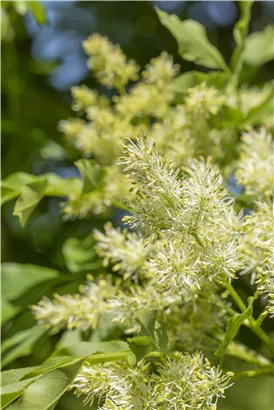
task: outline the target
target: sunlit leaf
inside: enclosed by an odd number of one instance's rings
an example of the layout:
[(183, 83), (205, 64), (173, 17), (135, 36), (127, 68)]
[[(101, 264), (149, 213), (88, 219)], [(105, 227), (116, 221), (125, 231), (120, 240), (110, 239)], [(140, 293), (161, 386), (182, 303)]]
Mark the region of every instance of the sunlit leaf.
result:
[(93, 235), (91, 235), (82, 240), (77, 238), (69, 238), (65, 241), (63, 245), (62, 250), (66, 265), (71, 272), (87, 271), (91, 271), (100, 267), (101, 263), (96, 256), (96, 253), (94, 247), (94, 240)]
[(20, 309), (19, 307), (15, 306), (9, 302), (3, 297), (1, 299), (1, 324), (3, 324), (7, 321), (11, 319), (19, 313)]
[(260, 66), (274, 59), (274, 48), (273, 44), (274, 34), (274, 25), (269, 25), (262, 31), (253, 33), (246, 38), (244, 51), (243, 54), (244, 61), (248, 64), (252, 66)]
[(273, 115), (274, 105), (274, 91), (272, 90), (271, 90), (267, 97), (256, 107), (250, 109), (245, 117), (242, 121), (243, 126), (244, 125), (253, 124), (257, 124), (262, 122), (263, 118), (269, 116)]
[(4, 367), (16, 359), (20, 357), (29, 355), (32, 351), (33, 346), (37, 341), (41, 337), (47, 332), (47, 329), (41, 327), (38, 325), (34, 327), (15, 334), (14, 336), (8, 339), (3, 342), (1, 347), (2, 363), (2, 367)]
[(48, 358), (45, 362), (40, 365), (35, 367), (23, 375), (22, 380), (39, 376), (40, 375), (45, 373), (56, 369), (65, 367), (69, 365), (75, 364), (79, 359), (79, 357), (59, 356), (61, 357), (52, 357)]
[(153, 350), (153, 341), (151, 337), (149, 336), (138, 336), (131, 338), (127, 339), (130, 348), (134, 354), (136, 358), (137, 362), (141, 360), (142, 359)]
[(42, 375), (24, 389), (23, 394), (7, 408), (10, 410), (49, 410), (53, 409), (60, 398), (65, 392), (79, 371), (84, 360), (83, 358), (79, 358), (76, 362), (67, 366), (53, 370)]
[(12, 301), (18, 297), (36, 284), (40, 283), (48, 279), (57, 278), (61, 273), (57, 271), (46, 267), (29, 264), (22, 264), (7, 262), (2, 264), (1, 268), (2, 272), (2, 297), (6, 300)]
[(178, 42), (178, 51), (182, 58), (186, 60), (191, 61), (199, 65), (215, 69), (221, 69), (228, 72), (229, 70), (220, 52), (208, 40), (205, 28), (199, 23), (193, 20), (188, 20), (182, 21), (175, 15), (170, 15), (166, 13), (158, 8), (155, 9), (161, 22), (172, 34)]
[(215, 353), (215, 355), (219, 357), (221, 362), (223, 361), (223, 358), (228, 345), (236, 337), (243, 322), (251, 316), (252, 312), (252, 308), (248, 307), (243, 313), (233, 316), (232, 317), (228, 319), (227, 324), (226, 331), (223, 339), (218, 349)]
[(82, 193), (88, 193), (97, 188), (100, 184), (104, 175), (105, 175), (102, 167), (97, 163), (94, 160), (82, 159), (75, 162), (75, 163), (81, 174), (83, 179)]
[(167, 329), (165, 324), (156, 320), (157, 316), (157, 311), (153, 310), (149, 311), (144, 310), (138, 313), (138, 320), (142, 326), (141, 330), (140, 335), (146, 334), (150, 336), (152, 341), (153, 341), (154, 345), (157, 349), (164, 349), (167, 347), (168, 343)]
[(21, 192), (22, 187), (28, 184), (37, 180), (37, 177), (23, 172), (20, 172), (9, 175), (5, 180), (1, 180), (1, 205), (2, 205), (10, 200), (15, 198), (19, 196)]
[(17, 201), (15, 205), (13, 214), (19, 217), (20, 223), (24, 227), (27, 221), (39, 202), (43, 199), (45, 190), (47, 185), (47, 181), (45, 177), (41, 177), (40, 179), (34, 182), (24, 186), (21, 191), (21, 194)]
[(1, 409), (3, 409), (19, 397), (23, 392), (25, 388), (36, 380), (36, 376), (32, 378), (17, 382), (12, 384), (8, 384), (2, 387), (1, 388)]
[(32, 366), (30, 367), (15, 369), (8, 370), (1, 372), (1, 386), (4, 386), (14, 384), (22, 379), (22, 377), (33, 370), (34, 370), (38, 367), (36, 366)]
[(31, 11), (34, 18), (38, 24), (44, 24), (47, 22), (47, 18), (45, 8), (43, 4), (39, 1), (32, 1), (28, 2), (28, 7)]
[(122, 352), (128, 350), (128, 343), (121, 341), (117, 341), (97, 342), (83, 342), (68, 346), (56, 351), (53, 356), (89, 356), (95, 353), (111, 353)]

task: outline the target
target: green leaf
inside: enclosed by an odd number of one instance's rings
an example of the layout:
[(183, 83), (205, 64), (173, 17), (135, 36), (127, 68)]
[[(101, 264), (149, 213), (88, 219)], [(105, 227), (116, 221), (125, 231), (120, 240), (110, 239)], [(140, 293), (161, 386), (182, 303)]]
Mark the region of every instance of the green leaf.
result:
[(45, 177), (41, 177), (40, 179), (36, 181), (26, 185), (22, 188), (20, 197), (18, 199), (15, 205), (13, 215), (17, 215), (23, 228), (27, 221), (34, 210), (38, 204), (42, 199), (44, 197), (44, 193), (47, 185), (47, 180)]
[(209, 123), (212, 128), (220, 129), (229, 128), (235, 128), (239, 126), (242, 122), (243, 118), (243, 115), (241, 111), (237, 108), (231, 107), (232, 106), (223, 105), (220, 109), (216, 115), (212, 115), (209, 120)]
[(233, 342), (232, 342), (227, 346), (226, 353), (229, 355), (245, 361), (246, 362), (252, 363), (261, 366), (271, 365), (271, 361), (266, 358), (266, 357), (259, 354), (255, 351), (249, 348), (245, 345), (238, 342), (237, 343)]
[(191, 71), (183, 74), (179, 76), (170, 84), (168, 88), (175, 93), (182, 94), (186, 93), (189, 88), (192, 88), (204, 83), (209, 87), (213, 86), (218, 89), (223, 89), (226, 85), (228, 83), (229, 77), (227, 74), (220, 72), (214, 72), (204, 73), (197, 71)]
[(4, 367), (16, 359), (20, 357), (29, 355), (32, 351), (33, 346), (37, 341), (41, 337), (47, 332), (47, 329), (41, 327), (38, 325), (34, 327), (20, 332), (15, 334), (15, 335), (8, 339), (3, 342), (1, 347), (2, 363), (2, 367)]
[(20, 312), (20, 308), (16, 306), (15, 306), (4, 299), (4, 296), (2, 296), (1, 301), (1, 325), (2, 325), (7, 321), (11, 319), (15, 316)]
[(52, 371), (56, 369), (74, 365), (79, 362), (82, 358), (72, 358), (67, 356), (65, 357), (50, 358), (41, 365), (39, 366), (28, 367), (20, 369), (14, 369), (5, 371), (1, 373), (1, 408), (5, 407), (21, 395), (26, 387), (32, 383), (45, 373)]
[(60, 368), (62, 368), (75, 363), (79, 360), (79, 357), (59, 356), (61, 357), (51, 357), (49, 358), (43, 363), (39, 366), (37, 366), (33, 369), (23, 375), (22, 380), (23, 380), (31, 378), (36, 377), (47, 372)]
[(1, 307), (2, 311), (1, 320), (2, 324), (16, 316), (20, 311), (28, 305), (36, 302), (39, 295), (41, 296), (56, 283), (60, 281), (69, 280), (68, 275), (59, 276), (61, 272), (44, 267), (27, 264), (7, 263), (2, 263), (2, 290)]
[(157, 314), (157, 310), (143, 310), (138, 313), (137, 318), (138, 322), (142, 325), (142, 327), (151, 338), (154, 339), (154, 332)]
[(46, 196), (54, 196), (59, 197), (71, 195), (79, 195), (81, 191), (82, 181), (78, 178), (63, 178), (53, 173), (48, 173), (44, 175), (47, 179), (47, 185), (45, 193)]
[(18, 172), (8, 176), (5, 180), (1, 181), (1, 206), (5, 203), (19, 196), (21, 192), (22, 187), (27, 184), (28, 184), (37, 180), (37, 176), (33, 176), (33, 175), (22, 172)]
[(133, 352), (129, 349), (128, 350), (121, 352), (111, 353), (93, 354), (86, 359), (86, 361), (92, 365), (106, 363), (112, 361), (125, 360), (130, 366), (134, 366), (136, 363), (136, 358)]
[[(2, 5), (1, 10), (1, 41), (9, 41), (12, 39), (13, 33), (10, 29), (10, 20), (8, 12), (4, 9), (7, 7), (7, 3), (9, 2), (5, 1), (7, 2), (3, 2), (4, 8)], [(3, 120), (2, 118), (2, 122), (1, 126), (3, 124)]]
[(274, 59), (274, 47), (273, 43), (274, 33), (274, 25), (268, 25), (264, 30), (260, 32), (256, 32), (250, 35), (246, 38), (244, 51), (243, 54), (243, 58), (246, 63), (252, 66), (260, 66)]
[(82, 176), (83, 180), (82, 192), (83, 194), (88, 193), (98, 188), (105, 174), (103, 168), (93, 160), (83, 159), (76, 161), (75, 164), (79, 170)]
[(60, 272), (46, 267), (29, 264), (21, 264), (9, 262), (1, 264), (1, 274), (2, 296), (4, 300), (9, 301), (14, 300), (26, 291), (31, 288), (35, 285), (39, 283), (43, 282), (47, 280), (59, 277)]
[(241, 13), (239, 21), (235, 24), (233, 32), (234, 38), (236, 42), (236, 47), (233, 53), (231, 62), (232, 70), (236, 72), (238, 76), (242, 66), (243, 60), (244, 41), (248, 33), (248, 26), (250, 21), (251, 13), (251, 8), (253, 4), (253, 1), (239, 1), (238, 4), (240, 8)]
[(8, 370), (1, 372), (1, 386), (4, 386), (14, 384), (20, 381), (23, 376), (24, 376), (28, 373), (36, 369), (38, 367), (36, 366), (33, 366), (29, 367), (17, 369), (14, 369)]
[(242, 121), (242, 125), (255, 124), (260, 124), (263, 122), (263, 118), (269, 116), (273, 115), (274, 105), (274, 93), (272, 89), (271, 91), (267, 97), (256, 107), (249, 110), (245, 117)]
[(1, 205), (19, 196), (25, 188), (25, 186), (28, 186), (33, 183), (39, 183), (42, 179), (47, 181), (44, 192), (44, 196), (55, 196), (59, 197), (71, 195), (71, 194), (78, 195), (81, 193), (82, 185), (82, 181), (78, 178), (63, 178), (53, 173), (47, 173), (43, 175), (43, 177), (33, 175), (21, 172), (20, 172), (9, 175), (5, 180), (1, 181)]
[(99, 268), (103, 265), (100, 260), (98, 260), (95, 250), (94, 245), (94, 239), (93, 235), (91, 235), (82, 240), (75, 238), (68, 238), (64, 243), (62, 249), (63, 254), (65, 262), (70, 272), (91, 271)]
[(165, 350), (168, 346), (169, 340), (168, 338), (167, 327), (166, 323), (165, 323), (161, 321), (156, 321), (155, 326), (155, 330), (154, 332), (155, 336), (155, 340), (157, 344), (160, 348), (161, 350)]
[(150, 336), (135, 336), (137, 337), (129, 338), (126, 340), (130, 343), (132, 343), (138, 346), (147, 346), (151, 344), (152, 342), (152, 340)]
[(1, 181), (1, 186), (7, 187), (11, 189), (18, 190), (20, 193), (20, 190), (22, 186), (30, 183), (35, 181), (39, 178), (41, 178), (34, 175), (23, 172), (17, 172), (12, 174), (11, 174), (5, 179)]
[(228, 72), (230, 71), (219, 51), (208, 40), (204, 27), (199, 23), (193, 20), (188, 20), (182, 21), (175, 15), (170, 15), (157, 8), (155, 9), (161, 22), (172, 34), (177, 41), (179, 47), (178, 51), (182, 58), (186, 60), (191, 61), (199, 65), (215, 69), (221, 69)]
[(80, 329), (75, 329), (71, 330), (68, 330), (62, 334), (62, 335), (59, 341), (57, 342), (56, 347), (57, 350), (68, 347), (68, 346), (77, 344), (82, 342), (82, 333)]
[(20, 193), (18, 191), (8, 188), (1, 186), (1, 206), (5, 204), (5, 203), (10, 201), (18, 197)]
[(252, 308), (250, 305), (246, 310), (246, 311), (240, 314), (234, 316), (228, 319), (227, 323), (226, 332), (222, 341), (218, 349), (214, 354), (220, 358), (220, 362), (222, 363), (225, 352), (228, 346), (238, 334), (240, 327), (246, 319), (247, 319), (251, 316), (252, 312)]
[(105, 342), (83, 342), (68, 346), (58, 350), (52, 356), (89, 356), (95, 353), (111, 353), (122, 352), (128, 350), (128, 343), (121, 341), (109, 341)]
[(146, 334), (150, 336), (154, 344), (157, 349), (164, 349), (167, 347), (168, 343), (167, 329), (164, 323), (156, 320), (157, 316), (157, 311), (155, 310), (148, 311), (144, 310), (138, 313), (138, 320), (142, 327), (140, 335)]
[(8, 407), (9, 410), (52, 410), (60, 398), (65, 392), (79, 371), (85, 358), (78, 358), (76, 362), (65, 367), (59, 368), (46, 373), (41, 376), (25, 388), (21, 397)]
[(28, 7), (31, 11), (33, 15), (34, 18), (38, 24), (45, 24), (47, 21), (46, 12), (44, 7), (42, 3), (38, 1), (31, 1), (29, 2), (28, 3)]
[(127, 341), (131, 350), (135, 356), (136, 358), (137, 363), (141, 360), (153, 350), (153, 341), (151, 337), (149, 336), (137, 336), (132, 338), (128, 338)]
[(25, 388), (35, 381), (38, 378), (34, 377), (23, 381), (19, 381), (13, 384), (9, 384), (2, 387), (1, 390), (1, 409), (3, 409), (15, 400), (20, 396), (21, 396)]

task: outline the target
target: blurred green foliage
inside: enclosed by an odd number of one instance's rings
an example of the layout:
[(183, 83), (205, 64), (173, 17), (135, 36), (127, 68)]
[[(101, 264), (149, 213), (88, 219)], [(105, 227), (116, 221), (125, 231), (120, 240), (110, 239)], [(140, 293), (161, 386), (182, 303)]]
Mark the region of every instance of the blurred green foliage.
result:
[[(29, 305), (35, 303), (44, 295), (50, 297), (55, 293), (74, 293), (89, 272), (97, 275), (102, 268), (91, 249), (93, 240), (89, 235), (92, 229), (102, 227), (106, 217), (90, 217), (84, 221), (63, 221), (60, 211), (61, 198), (46, 197), (38, 205), (25, 228), (21, 229), (18, 219), (12, 216), (14, 201), (6, 203), (2, 210), (2, 301), (5, 313), (2, 331), (3, 342), (2, 346), (3, 362), (6, 369), (40, 365), (51, 353), (58, 339), (57, 335), (47, 333), (37, 325), (29, 310)], [(2, 179), (18, 171), (39, 175), (50, 172), (73, 177), (80, 175), (74, 164), (80, 154), (56, 131), (59, 120), (71, 116), (69, 92), (58, 92), (48, 84), (48, 76), (58, 65), (59, 61), (36, 61), (31, 56), (31, 41), (21, 14), (25, 13), (24, 4), (29, 7), (40, 25), (46, 23), (46, 18), (39, 2), (6, 2), (2, 19), (3, 30), (2, 45), (2, 88), (1, 92), (2, 110)], [(182, 62), (178, 54), (175, 39), (159, 21), (155, 11), (149, 2), (78, 2), (80, 7), (93, 10), (96, 15), (96, 29), (114, 41), (118, 31), (129, 24), (133, 31), (131, 42), (122, 47), (128, 56), (134, 59), (142, 66), (164, 49), (174, 55), (175, 62), (180, 63), (183, 73), (194, 67), (192, 61)], [(270, 410), (274, 409), (273, 378), (263, 378), (259, 380), (240, 381), (228, 391), (226, 401), (220, 404), (221, 410)], [(246, 61), (250, 63), (243, 72), (241, 81), (248, 84), (261, 84), (271, 79), (273, 62), (260, 69), (254, 64), (254, 60), (268, 61), (262, 50), (255, 56), (249, 56)], [(222, 27), (217, 26), (209, 31), (209, 38), (220, 51), (225, 61), (231, 56), (233, 24)], [(83, 409), (80, 401), (74, 403), (72, 393), (66, 393), (55, 408), (60, 410), (70, 408)], [(252, 12), (251, 29), (263, 28), (264, 24), (260, 5), (257, 1)], [(71, 360), (64, 369), (71, 378), (80, 362)], [(180, 19), (185, 19), (192, 2), (186, 2), (179, 10)], [(248, 332), (240, 331), (240, 338), (256, 346), (256, 342)], [(71, 332), (68, 336), (75, 344), (80, 342), (79, 335)], [(274, 34), (267, 29), (265, 33), (270, 42)], [(260, 50), (260, 44), (254, 33), (252, 40)], [(113, 208), (111, 218), (117, 220), (117, 209)], [(94, 85), (93, 78), (87, 78), (84, 83)], [(17, 9), (8, 3), (19, 3)], [(86, 334), (83, 340), (88, 341), (91, 335)], [(41, 266), (38, 270), (28, 263)], [(18, 288), (12, 286), (17, 280)], [(117, 328), (112, 332), (119, 335)]]

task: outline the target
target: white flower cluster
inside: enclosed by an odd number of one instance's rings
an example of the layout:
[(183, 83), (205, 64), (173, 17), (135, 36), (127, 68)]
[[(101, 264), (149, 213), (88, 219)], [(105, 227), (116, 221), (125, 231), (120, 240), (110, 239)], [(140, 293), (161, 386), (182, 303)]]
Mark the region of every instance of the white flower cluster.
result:
[(147, 83), (156, 84), (161, 88), (165, 86), (172, 81), (174, 77), (178, 74), (180, 67), (179, 65), (174, 65), (172, 57), (168, 55), (168, 53), (164, 52), (158, 57), (150, 60), (150, 64), (146, 65), (145, 69), (142, 73), (143, 77)]
[[(220, 93), (215, 87), (209, 87), (204, 83), (188, 89), (185, 99), (180, 99), (179, 105), (176, 99), (176, 93), (170, 85), (179, 71), (179, 66), (174, 64), (171, 56), (164, 51), (159, 57), (153, 58), (141, 73), (139, 81), (126, 89), (129, 82), (137, 80), (139, 69), (134, 62), (128, 61), (119, 46), (111, 44), (107, 39), (98, 34), (94, 34), (84, 42), (84, 48), (89, 57), (90, 65), (98, 81), (109, 88), (115, 88), (119, 89), (119, 94), (109, 98), (85, 86), (76, 86), (72, 88), (73, 101), (72, 108), (83, 118), (75, 118), (60, 122), (59, 128), (73, 144), (84, 156), (95, 158), (102, 167), (109, 166), (116, 169), (121, 174), (121, 168), (117, 166), (117, 161), (122, 153), (122, 146), (130, 139), (134, 140), (141, 135), (148, 134), (152, 140), (156, 143), (158, 152), (165, 155), (174, 162), (176, 166), (188, 165), (193, 158), (197, 158), (201, 155), (207, 156), (212, 155), (215, 161), (225, 164), (228, 152), (220, 147), (228, 144), (232, 144), (235, 139), (235, 132), (232, 128), (223, 130), (214, 129), (209, 122), (211, 117), (216, 115), (222, 107), (229, 99), (229, 93)], [(92, 213), (100, 213), (106, 211), (112, 202), (91, 195), (91, 197), (74, 197), (69, 199), (69, 203), (64, 209), (65, 217), (78, 217), (83, 218)], [(127, 199), (129, 192), (123, 189), (120, 193), (120, 199)], [(119, 177), (116, 184), (121, 188)], [(116, 179), (112, 179), (112, 184), (114, 187)], [(81, 210), (80, 202), (84, 203)]]
[(223, 187), (220, 174), (216, 168), (209, 163), (193, 161), (192, 166), (185, 170), (185, 175), (179, 175), (180, 171), (173, 168), (172, 163), (166, 160), (155, 152), (153, 143), (144, 139), (139, 139), (137, 144), (133, 143), (127, 147), (122, 162), (128, 177), (133, 183), (135, 199), (132, 203), (134, 216), (124, 218), (125, 221), (142, 229), (147, 237), (147, 241), (153, 241), (157, 239), (156, 251), (149, 257), (149, 266), (157, 283), (174, 293), (186, 294), (190, 291), (194, 292), (207, 282), (212, 281), (215, 277), (222, 281), (225, 277), (233, 277), (236, 271), (241, 268), (243, 264), (240, 239), (241, 215), (234, 213), (233, 202)]
[(43, 325), (57, 330), (62, 329), (71, 329), (78, 328), (84, 331), (88, 329), (95, 329), (98, 325), (100, 318), (106, 310), (106, 302), (117, 292), (117, 288), (111, 284), (110, 279), (99, 279), (97, 283), (90, 276), (88, 285), (83, 287), (81, 294), (67, 295), (54, 295), (54, 299), (52, 301), (47, 298), (43, 298), (38, 304), (32, 307), (34, 313), (38, 322)]
[(223, 373), (217, 368), (211, 366), (209, 362), (199, 353), (192, 355), (177, 352), (165, 356), (160, 363), (155, 363), (157, 372), (152, 372), (150, 365), (143, 360), (137, 364), (135, 368), (128, 367), (123, 363), (107, 363), (101, 366), (91, 366), (87, 362), (74, 381), (71, 387), (77, 396), (85, 395), (84, 402), (91, 405), (95, 399), (99, 401), (99, 410), (142, 410), (147, 409), (154, 410), (195, 409), (214, 410), (219, 397), (224, 397), (224, 391), (229, 385), (229, 376)]
[(246, 253), (248, 262), (247, 269), (252, 270), (257, 267), (262, 267), (267, 264), (273, 258), (274, 250), (274, 213), (273, 202), (269, 199), (265, 201), (256, 202), (256, 208), (251, 214), (246, 216), (244, 226), (243, 247), (243, 251)]
[(138, 321), (138, 314), (145, 309), (148, 310), (156, 310), (160, 313), (164, 311), (169, 311), (170, 307), (178, 305), (181, 301), (180, 295), (173, 295), (168, 292), (158, 292), (155, 286), (149, 285), (144, 286), (138, 285), (122, 287), (119, 281), (112, 285), (110, 280), (100, 279), (96, 281), (91, 277), (88, 284), (80, 288), (80, 294), (68, 295), (55, 295), (53, 301), (47, 298), (43, 298), (37, 305), (33, 306), (33, 312), (40, 324), (57, 330), (78, 328), (82, 330), (95, 329), (98, 325), (100, 320), (104, 314), (110, 315), (113, 321), (122, 323), (129, 329), (135, 329), (139, 328)]
[(90, 56), (89, 63), (88, 61), (89, 66), (94, 72), (99, 82), (103, 85), (109, 88), (115, 87), (119, 90), (123, 90), (130, 80), (137, 80), (139, 68), (132, 60), (126, 62), (126, 58), (120, 47), (121, 46), (111, 44), (108, 39), (97, 34), (94, 34), (83, 42), (85, 52)]
[(121, 231), (119, 228), (114, 229), (111, 223), (107, 223), (105, 226), (105, 234), (104, 234), (97, 230), (94, 231), (94, 236), (97, 241), (96, 247), (98, 255), (104, 258), (103, 263), (105, 267), (111, 262), (113, 266), (112, 269), (115, 272), (121, 272), (126, 280), (130, 277), (134, 279), (147, 270), (146, 266), (147, 256), (152, 249), (151, 245), (146, 247), (141, 236), (135, 233), (131, 233), (126, 230)]
[(270, 316), (270, 317), (274, 317), (274, 264), (273, 255), (272, 258), (269, 264), (265, 265), (264, 269), (261, 272), (260, 279), (261, 285), (259, 289), (261, 290), (263, 294), (267, 296), (268, 300), (268, 304), (267, 304), (266, 308)]
[(209, 352), (216, 351), (223, 336), (227, 317), (227, 313), (219, 298), (215, 293), (215, 289), (213, 290), (206, 289), (194, 298), (186, 303), (174, 306), (167, 314), (165, 320), (168, 326), (168, 332), (170, 345), (182, 351), (188, 351), (193, 352), (198, 350), (209, 351)]
[(240, 184), (244, 185), (246, 189), (246, 193), (249, 195), (273, 195), (274, 183), (274, 147), (271, 135), (267, 131), (264, 127), (259, 130), (251, 130), (243, 134), (242, 139), (242, 149), (238, 166), (236, 173), (236, 176)]
[(130, 185), (129, 183), (117, 167), (112, 166), (108, 167), (105, 167), (103, 171), (105, 176), (102, 179), (102, 188), (86, 193), (77, 194), (70, 195), (66, 201), (62, 205), (63, 218), (66, 219), (85, 218), (91, 215), (98, 215), (107, 214), (111, 204), (116, 202), (121, 203), (121, 197), (130, 197), (129, 193)]
[(213, 87), (207, 87), (205, 83), (203, 83), (196, 87), (189, 89), (187, 94), (186, 101), (186, 110), (189, 115), (194, 117), (195, 120), (200, 119), (207, 119), (211, 115), (216, 115), (220, 108), (226, 101), (226, 97), (223, 95), (221, 95), (219, 91)]

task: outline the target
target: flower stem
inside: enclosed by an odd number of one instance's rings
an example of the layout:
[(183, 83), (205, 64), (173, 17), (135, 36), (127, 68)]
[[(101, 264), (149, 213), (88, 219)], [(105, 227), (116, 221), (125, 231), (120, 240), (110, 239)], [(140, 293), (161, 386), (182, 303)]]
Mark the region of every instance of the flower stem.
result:
[[(261, 325), (260, 321), (256, 321), (253, 317), (250, 317), (249, 319), (244, 322), (244, 325), (251, 329), (260, 339), (260, 340), (264, 342), (272, 353), (274, 356), (274, 343), (271, 339), (260, 326)], [(241, 311), (242, 313), (246, 311), (247, 308), (245, 304), (237, 292), (231, 284), (231, 283), (227, 281), (224, 285)]]
[(274, 376), (274, 367), (273, 365), (271, 366), (267, 366), (263, 368), (254, 370), (249, 370), (233, 374), (235, 375), (233, 376), (232, 376), (231, 380), (233, 383), (233, 381), (245, 378), (252, 378), (259, 377), (263, 375), (269, 375), (273, 374)]
[(274, 356), (274, 343), (271, 339), (260, 326), (257, 325), (255, 320), (253, 317), (249, 319), (249, 324), (247, 324), (247, 328), (248, 326), (267, 346)]
[(231, 283), (227, 281), (227, 282), (224, 283), (225, 288), (226, 288), (241, 311), (242, 313), (246, 311), (247, 308), (245, 304), (242, 300), (241, 298), (234, 288), (231, 284)]

